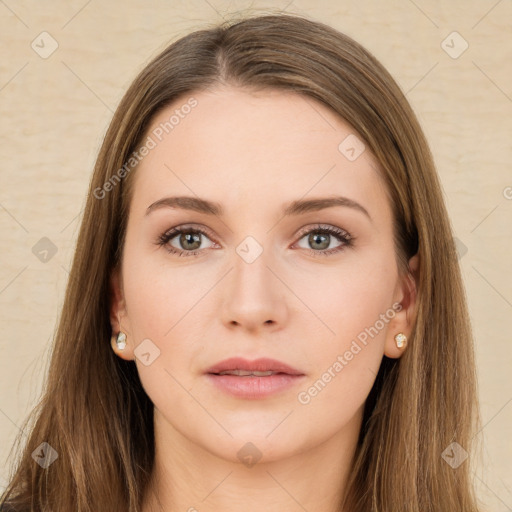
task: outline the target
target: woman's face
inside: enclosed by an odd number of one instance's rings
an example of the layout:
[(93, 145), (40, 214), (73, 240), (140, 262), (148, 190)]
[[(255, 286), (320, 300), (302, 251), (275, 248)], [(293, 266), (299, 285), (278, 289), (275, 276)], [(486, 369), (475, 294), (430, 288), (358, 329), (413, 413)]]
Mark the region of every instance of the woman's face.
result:
[[(155, 406), (155, 422), (173, 439), (180, 438), (226, 460), (239, 461), (246, 455), (269, 461), (306, 451), (336, 436), (352, 435), (359, 430), (363, 407), (384, 356), (400, 357), (393, 338), (400, 331), (409, 335), (411, 298), (407, 294), (406, 280), (398, 274), (393, 238), (391, 206), (376, 161), (351, 127), (322, 104), (294, 93), (269, 90), (255, 94), (238, 88), (224, 87), (185, 96), (158, 114), (144, 137), (145, 151), (140, 149), (127, 227), (120, 280), (114, 275), (113, 329), (126, 331), (128, 347), (119, 356), (135, 360), (143, 387)], [(261, 357), (276, 360), (293, 368), (298, 375), (224, 376), (208, 374), (223, 360), (242, 357), (248, 364)], [(277, 366), (263, 364), (259, 369), (277, 372)]]

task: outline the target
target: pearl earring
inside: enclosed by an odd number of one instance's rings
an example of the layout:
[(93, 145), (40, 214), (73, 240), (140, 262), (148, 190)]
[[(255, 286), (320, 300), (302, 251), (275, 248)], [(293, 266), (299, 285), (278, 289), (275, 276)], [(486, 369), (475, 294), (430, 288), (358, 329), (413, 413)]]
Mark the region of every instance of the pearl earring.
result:
[(407, 338), (404, 334), (400, 332), (394, 337), (396, 344), (397, 348), (404, 348), (407, 342)]
[(124, 350), (126, 346), (126, 335), (124, 332), (120, 331), (117, 335), (115, 341), (118, 349), (120, 350)]

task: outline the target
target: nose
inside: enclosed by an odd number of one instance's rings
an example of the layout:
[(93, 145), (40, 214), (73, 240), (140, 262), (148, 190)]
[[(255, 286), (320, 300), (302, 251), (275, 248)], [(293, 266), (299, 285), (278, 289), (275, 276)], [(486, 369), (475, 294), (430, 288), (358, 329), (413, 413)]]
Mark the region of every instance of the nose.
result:
[(226, 277), (227, 281), (223, 291), (223, 299), (221, 316), (223, 324), (229, 329), (238, 328), (253, 332), (261, 330), (277, 330), (283, 328), (287, 320), (288, 312), (286, 297), (286, 288), (276, 275), (276, 271), (268, 267), (265, 250), (255, 261), (249, 263), (235, 252), (233, 260), (233, 268)]

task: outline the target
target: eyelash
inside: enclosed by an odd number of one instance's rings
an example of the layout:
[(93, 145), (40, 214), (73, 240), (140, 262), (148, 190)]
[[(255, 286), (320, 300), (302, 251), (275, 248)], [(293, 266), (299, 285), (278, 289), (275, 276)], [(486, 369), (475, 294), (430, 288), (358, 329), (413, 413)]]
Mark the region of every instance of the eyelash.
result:
[[(352, 246), (355, 239), (351, 234), (344, 230), (328, 225), (318, 225), (301, 232), (299, 239), (300, 240), (311, 233), (326, 234), (334, 236), (338, 241), (343, 242), (343, 245), (331, 249), (319, 250), (308, 249), (313, 256), (328, 256), (334, 253), (338, 253), (348, 247)], [(169, 253), (182, 257), (195, 256), (205, 249), (200, 249), (193, 251), (185, 251), (177, 249), (167, 244), (179, 234), (192, 234), (199, 233), (209, 238), (211, 238), (208, 232), (202, 228), (196, 227), (180, 226), (167, 231), (158, 237), (156, 244), (160, 246), (164, 246)]]

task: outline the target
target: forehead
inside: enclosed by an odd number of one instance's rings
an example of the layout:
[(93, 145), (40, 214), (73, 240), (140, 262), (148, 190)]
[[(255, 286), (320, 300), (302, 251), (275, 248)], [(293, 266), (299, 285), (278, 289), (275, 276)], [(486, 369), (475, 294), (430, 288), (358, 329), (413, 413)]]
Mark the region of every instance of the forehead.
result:
[(375, 202), (385, 191), (377, 162), (353, 128), (328, 107), (313, 99), (293, 92), (267, 89), (258, 91), (231, 87), (220, 87), (183, 95), (156, 115), (146, 133), (144, 140), (151, 138), (153, 147), (140, 163), (135, 174), (135, 195), (155, 200), (165, 192), (194, 194), (224, 203), (236, 199), (239, 207), (241, 201), (260, 198), (267, 204), (271, 201), (295, 200), (308, 194), (313, 195), (336, 193), (362, 200), (365, 195)]
[[(230, 86), (219, 87), (182, 96), (157, 114), (149, 130), (160, 143), (167, 139), (169, 143), (187, 138), (202, 144), (205, 152), (211, 150), (217, 145), (210, 142), (223, 141), (222, 149), (234, 148), (243, 144), (248, 158), (264, 154), (268, 158), (284, 158), (293, 159), (295, 155), (302, 157), (320, 150), (328, 155), (337, 156), (339, 149), (340, 137), (344, 138), (349, 135), (356, 135), (355, 130), (328, 107), (314, 99), (294, 92), (274, 89), (254, 90), (237, 88)], [(261, 144), (266, 144), (263, 153)]]

